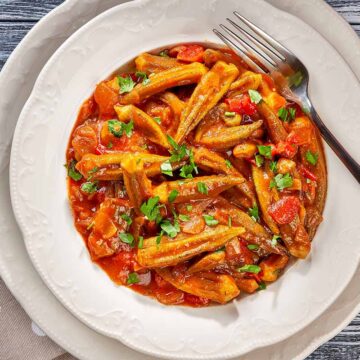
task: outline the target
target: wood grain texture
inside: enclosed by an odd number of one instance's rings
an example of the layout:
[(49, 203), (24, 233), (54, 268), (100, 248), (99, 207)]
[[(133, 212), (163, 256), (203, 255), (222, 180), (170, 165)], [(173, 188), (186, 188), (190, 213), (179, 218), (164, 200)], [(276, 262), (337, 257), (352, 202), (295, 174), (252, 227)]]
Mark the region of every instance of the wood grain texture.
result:
[[(10, 54), (16, 46), (37, 21), (55, 7), (63, 2), (60, 0), (0, 0), (0, 70)], [(307, 358), (307, 360), (360, 360), (360, 313), (347, 328), (331, 340), (322, 346)], [(360, 37), (360, 0), (325, 0), (347, 20), (358, 34)]]

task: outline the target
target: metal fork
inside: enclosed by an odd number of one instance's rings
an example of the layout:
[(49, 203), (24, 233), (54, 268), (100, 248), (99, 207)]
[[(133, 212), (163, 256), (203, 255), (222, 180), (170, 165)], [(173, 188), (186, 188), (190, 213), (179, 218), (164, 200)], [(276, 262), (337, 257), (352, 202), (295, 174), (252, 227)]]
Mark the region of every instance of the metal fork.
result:
[[(231, 28), (220, 23), (220, 27), (227, 35), (213, 28), (214, 33), (228, 46), (232, 49), (248, 64), (250, 68), (258, 72), (267, 73), (277, 81), (279, 73), (286, 75), (293, 74), (288, 78), (293, 80), (288, 83), (288, 87), (298, 100), (299, 105), (306, 109), (314, 122), (317, 126), (322, 136), (335, 153), (360, 184), (360, 166), (339, 142), (326, 126), (317, 113), (309, 98), (308, 93), (309, 74), (306, 68), (300, 60), (289, 50), (257, 26), (235, 11), (233, 14), (240, 20), (241, 26), (229, 18), (225, 19), (231, 24)], [(283, 93), (285, 96), (290, 94)]]

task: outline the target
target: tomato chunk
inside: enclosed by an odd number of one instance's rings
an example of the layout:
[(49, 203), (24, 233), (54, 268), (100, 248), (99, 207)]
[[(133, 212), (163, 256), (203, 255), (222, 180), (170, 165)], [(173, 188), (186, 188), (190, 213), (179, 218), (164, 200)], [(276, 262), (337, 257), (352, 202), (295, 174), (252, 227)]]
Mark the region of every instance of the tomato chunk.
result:
[(177, 46), (173, 48), (169, 51), (170, 56), (176, 56), (178, 60), (189, 62), (203, 62), (204, 49), (202, 46), (194, 44), (189, 44), (191, 45), (185, 45)]
[(116, 91), (110, 87), (104, 82), (98, 84), (95, 91), (94, 96), (95, 100), (99, 107), (100, 114), (103, 115), (114, 115), (115, 113), (114, 107), (118, 102), (118, 95)]
[(238, 113), (242, 115), (248, 115), (250, 116), (255, 114), (257, 110), (256, 105), (257, 104), (252, 103), (249, 95), (246, 94), (239, 98), (231, 98), (225, 99), (225, 101), (229, 106), (229, 111)]
[(287, 158), (292, 158), (296, 155), (298, 148), (295, 144), (290, 143), (287, 141), (279, 141), (277, 145), (273, 148), (272, 149), (272, 156), (278, 155)]
[(300, 202), (298, 198), (294, 196), (285, 196), (270, 206), (268, 210), (273, 219), (279, 224), (287, 224), (292, 222), (298, 213), (300, 208)]

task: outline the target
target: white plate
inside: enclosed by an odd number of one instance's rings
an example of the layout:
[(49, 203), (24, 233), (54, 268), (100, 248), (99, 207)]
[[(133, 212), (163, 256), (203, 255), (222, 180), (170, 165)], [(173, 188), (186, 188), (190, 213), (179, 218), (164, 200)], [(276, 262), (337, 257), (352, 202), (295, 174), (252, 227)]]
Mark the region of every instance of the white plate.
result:
[[(1, 174), (1, 217), (5, 226), (0, 226), (0, 245), (2, 249), (0, 253), (0, 270), (3, 278), (16, 297), (31, 316), (54, 340), (80, 358), (93, 359), (114, 359), (121, 353), (125, 359), (139, 359), (139, 355), (117, 342), (91, 331), (72, 316), (53, 298), (32, 267), (24, 250), (23, 243), (9, 209), (8, 185), (4, 170)], [(7, 89), (0, 99), (0, 112), (7, 115), (0, 117), (1, 126), (0, 143), (4, 144), (11, 136), (16, 117), (22, 106), (25, 96), (30, 90), (36, 75), (33, 63), (41, 64), (61, 40), (61, 36), (65, 37), (72, 31), (67, 24), (78, 26), (80, 22), (85, 22), (90, 15), (88, 9), (99, 11), (99, 6), (111, 6), (114, 2), (91, 1), (92, 6), (87, 2), (79, 2), (70, 0), (55, 10), (41, 21), (28, 35), (8, 61), (0, 75), (1, 85)], [(332, 307), (311, 325), (285, 342), (250, 353), (244, 358), (273, 359), (281, 357), (285, 359), (301, 359), (342, 329), (358, 313), (360, 288), (355, 278), (347, 288), (346, 291)], [(323, 12), (324, 3), (320, 0), (311, 2), (300, 15), (304, 18), (315, 21), (320, 17), (324, 21), (331, 22), (333, 27), (345, 38), (349, 38), (353, 35), (334, 12)], [(14, 80), (14, 74), (18, 72), (18, 59), (22, 59), (22, 69), (28, 80), (24, 86)], [(287, 1), (271, 0), (278, 5), (287, 6), (286, 9), (297, 13), (297, 1)], [(346, 48), (346, 60), (356, 49), (360, 49), (359, 44)], [(28, 48), (35, 47), (42, 49), (41, 53), (31, 57)], [(23, 95), (14, 102), (14, 94), (18, 94), (23, 90)], [(50, 38), (46, 42), (43, 34)], [(11, 107), (5, 106), (11, 101)], [(66, 11), (67, 17), (61, 16)], [(61, 322), (57, 321), (61, 317)]]
[[(90, 262), (82, 241), (73, 228), (72, 221), (66, 202), (66, 188), (62, 166), (67, 140), (79, 107), (98, 81), (141, 51), (174, 42), (216, 40), (209, 30), (235, 9), (261, 25), (301, 57), (307, 66), (313, 79), (311, 86), (314, 101), (320, 112), (330, 125), (342, 118), (347, 119), (347, 127), (357, 126), (355, 114), (360, 111), (359, 97), (360, 87), (339, 56), (325, 43), (320, 46), (317, 33), (296, 19), (278, 11), (259, 1), (248, 2), (226, 1), (197, 1), (159, 1), (137, 1), (114, 8), (87, 24), (63, 45), (44, 68), (22, 113), (15, 134), (12, 152), (11, 175), (11, 190), (14, 210), (25, 237), (25, 241), (32, 259), (39, 272), (52, 291), (74, 314), (94, 329), (120, 340), (132, 347), (152, 355), (173, 358), (210, 359), (232, 357), (287, 338), (307, 325), (323, 312), (336, 298), (350, 280), (357, 266), (360, 253), (360, 243), (357, 238), (358, 228), (356, 224), (359, 194), (356, 182), (343, 169), (332, 153), (328, 153), (329, 173), (329, 191), (324, 223), (317, 234), (311, 257), (306, 261), (296, 263), (279, 282), (271, 286), (269, 290), (222, 307), (203, 309), (187, 309), (164, 306), (112, 284), (100, 270)], [(358, 138), (354, 132), (349, 134), (341, 132), (338, 138), (355, 153)], [(338, 191), (335, 183), (342, 184), (342, 192)], [(258, 15), (265, 12), (270, 15), (264, 19)], [(335, 91), (334, 83), (343, 93)], [(346, 92), (352, 81), (351, 92)]]

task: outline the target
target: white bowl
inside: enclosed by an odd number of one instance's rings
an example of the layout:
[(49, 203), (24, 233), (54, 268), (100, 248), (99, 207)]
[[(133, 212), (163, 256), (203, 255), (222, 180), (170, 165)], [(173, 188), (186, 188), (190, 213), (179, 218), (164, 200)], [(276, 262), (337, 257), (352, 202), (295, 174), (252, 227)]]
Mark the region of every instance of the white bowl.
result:
[[(337, 70), (338, 57), (324, 59), (325, 52), (316, 40), (319, 35), (294, 18), (281, 12), (258, 0), (249, 1), (223, 0), (202, 1), (178, 0), (155, 0), (150, 1), (136, 1), (114, 8), (94, 19), (69, 39), (55, 54), (44, 68), (22, 113), (15, 134), (11, 159), (11, 188), (14, 211), (23, 233), (31, 259), (48, 286), (70, 311), (95, 330), (118, 339), (136, 349), (156, 356), (184, 359), (221, 359), (243, 354), (258, 347), (271, 344), (286, 338), (307, 325), (323, 312), (338, 296), (351, 278), (359, 261), (360, 248), (357, 204), (360, 199), (357, 184), (346, 171), (332, 153), (326, 148), (329, 168), (329, 187), (325, 218), (314, 241), (312, 255), (308, 260), (296, 262), (277, 283), (270, 286), (267, 291), (235, 301), (225, 306), (200, 309), (167, 307), (124, 288), (115, 286), (97, 266), (91, 263), (82, 239), (75, 230), (67, 202), (65, 175), (63, 166), (67, 141), (81, 103), (91, 94), (96, 83), (139, 53), (171, 43), (191, 41), (217, 41), (210, 30), (236, 9), (261, 26), (295, 52), (307, 65), (312, 79), (311, 88), (314, 101), (327, 123), (344, 121), (345, 131), (339, 134), (340, 140), (355, 153), (359, 143), (356, 115), (360, 109), (359, 99), (360, 86), (347, 90), (348, 79), (353, 76), (348, 69)], [(333, 90), (335, 85), (344, 89), (343, 93)]]

